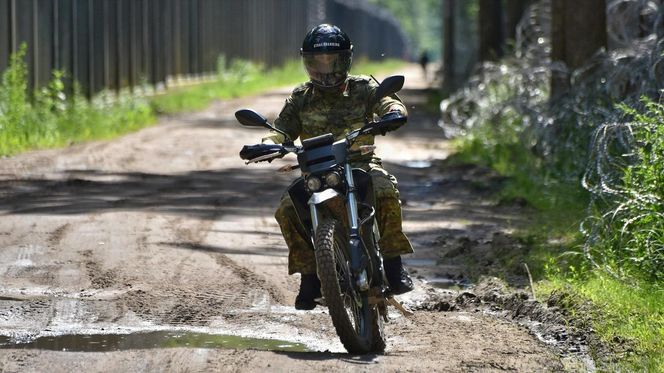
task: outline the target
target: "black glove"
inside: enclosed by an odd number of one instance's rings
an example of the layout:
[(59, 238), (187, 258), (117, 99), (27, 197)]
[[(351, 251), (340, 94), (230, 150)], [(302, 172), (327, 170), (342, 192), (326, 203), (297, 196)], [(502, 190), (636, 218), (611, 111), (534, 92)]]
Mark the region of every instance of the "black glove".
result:
[(387, 113), (381, 117), (381, 121), (389, 121), (393, 120), (397, 118), (402, 118), (403, 116), (401, 113), (401, 112), (395, 110)]
[(388, 132), (393, 131), (397, 129), (403, 125), (406, 121), (407, 117), (403, 116), (399, 111), (390, 111), (381, 117), (380, 121), (378, 123), (376, 128), (381, 135), (384, 135)]
[(283, 154), (283, 146), (276, 144), (258, 144), (256, 145), (245, 145), (240, 152), (240, 158), (246, 160), (250, 160), (261, 156), (278, 152)]

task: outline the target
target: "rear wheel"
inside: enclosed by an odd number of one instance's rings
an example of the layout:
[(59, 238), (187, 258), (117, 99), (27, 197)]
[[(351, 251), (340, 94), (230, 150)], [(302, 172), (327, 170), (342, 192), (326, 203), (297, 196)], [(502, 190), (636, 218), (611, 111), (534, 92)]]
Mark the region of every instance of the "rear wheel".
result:
[[(367, 294), (358, 294), (354, 289), (349, 263), (348, 246), (349, 238), (345, 230), (338, 221), (331, 219), (322, 222), (317, 229), (315, 242), (318, 271), (318, 275), (321, 282), (321, 289), (330, 313), (333, 323), (342, 343), (348, 352), (354, 354), (362, 354), (372, 352), (381, 352), (385, 349), (382, 337), (382, 328), (376, 329), (381, 326), (376, 306), (369, 305)], [(377, 333), (381, 336), (380, 341), (383, 343), (374, 343)]]

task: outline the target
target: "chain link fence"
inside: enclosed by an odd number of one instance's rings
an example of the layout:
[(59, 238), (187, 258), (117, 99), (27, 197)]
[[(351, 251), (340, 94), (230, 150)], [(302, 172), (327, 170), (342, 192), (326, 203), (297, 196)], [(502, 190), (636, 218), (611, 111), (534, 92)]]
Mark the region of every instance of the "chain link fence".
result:
[(155, 86), (164, 86), (170, 81), (199, 76), (215, 72), (218, 56), (223, 55), (228, 59), (242, 58), (262, 63), (269, 67), (278, 65), (289, 59), (297, 58), (302, 37), (311, 27), (324, 22), (336, 24), (346, 31), (354, 42), (356, 56), (377, 59), (385, 57), (404, 58), (408, 53), (408, 42), (394, 17), (386, 11), (370, 5), (362, 0), (69, 0), (0, 0), (0, 72), (7, 67), (11, 54), (17, 51), (24, 42), (27, 46), (26, 60), (29, 68), (29, 86), (34, 89), (45, 85), (50, 80), (53, 69), (66, 71), (70, 90), (74, 81), (79, 84), (83, 93), (89, 96), (104, 89), (118, 90), (146, 83)]

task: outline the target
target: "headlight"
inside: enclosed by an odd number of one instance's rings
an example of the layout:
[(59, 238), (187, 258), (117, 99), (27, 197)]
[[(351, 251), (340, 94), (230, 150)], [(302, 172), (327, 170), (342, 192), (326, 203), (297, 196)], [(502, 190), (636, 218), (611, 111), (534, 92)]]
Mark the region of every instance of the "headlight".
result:
[(325, 177), (325, 183), (330, 187), (336, 187), (341, 184), (341, 176), (336, 172), (329, 172)]
[(321, 180), (317, 177), (313, 176), (311, 176), (306, 179), (306, 186), (308, 191), (311, 192), (316, 192), (321, 189), (322, 184)]

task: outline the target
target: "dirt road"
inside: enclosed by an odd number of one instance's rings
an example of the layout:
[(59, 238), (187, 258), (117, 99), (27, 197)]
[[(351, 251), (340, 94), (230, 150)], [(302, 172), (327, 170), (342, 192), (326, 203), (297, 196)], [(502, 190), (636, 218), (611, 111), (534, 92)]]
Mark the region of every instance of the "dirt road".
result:
[[(280, 195), (294, 176), (275, 173), (277, 168), (293, 159), (267, 164), (245, 166), (237, 156), (240, 146), (257, 142), (263, 132), (240, 128), (232, 114), (239, 107), (253, 107), (274, 119), (289, 90), (277, 90), (258, 97), (217, 103), (203, 112), (162, 119), (158, 125), (110, 142), (97, 142), (60, 150), (38, 151), (0, 160), (0, 371), (285, 371), (321, 370), (334, 371), (558, 371), (564, 366), (556, 353), (522, 327), (473, 308), (459, 308), (451, 312), (418, 310), (411, 320), (394, 313), (386, 329), (388, 340), (387, 353), (379, 356), (348, 356), (338, 341), (326, 311), (320, 307), (308, 313), (292, 309), (299, 279), (286, 274), (287, 250), (272, 215)], [(440, 265), (440, 248), (462, 236), (477, 240), (505, 229), (520, 217), (496, 213), (478, 191), (463, 186), (464, 170), (452, 174), (441, 171), (437, 163), (447, 156), (449, 146), (433, 119), (421, 110), (424, 98), (417, 68), (407, 68), (407, 86), (403, 96), (412, 111), (408, 127), (378, 141), (387, 168), (398, 176), (404, 202), (405, 229), (418, 251), (407, 263), (418, 278), (418, 291), (401, 299), (415, 309), (434, 296), (457, 296), (460, 291), (431, 286), (460, 280), (459, 265)]]

